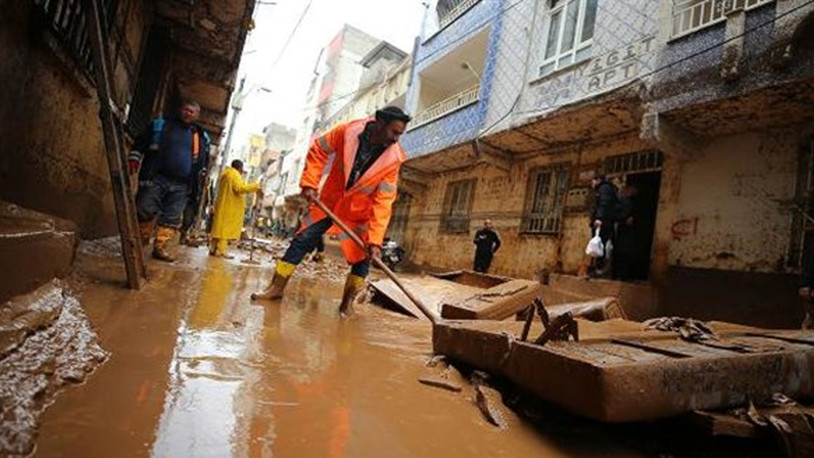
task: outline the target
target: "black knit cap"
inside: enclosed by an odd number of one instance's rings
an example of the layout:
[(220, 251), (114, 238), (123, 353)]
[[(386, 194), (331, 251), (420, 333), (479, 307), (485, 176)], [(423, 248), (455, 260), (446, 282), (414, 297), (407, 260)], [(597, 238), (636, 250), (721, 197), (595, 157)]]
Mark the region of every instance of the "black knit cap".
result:
[(411, 117), (407, 114), (400, 108), (395, 106), (388, 106), (383, 108), (376, 111), (376, 119), (382, 120), (389, 123), (396, 120), (401, 121), (405, 123), (409, 123), (411, 121)]

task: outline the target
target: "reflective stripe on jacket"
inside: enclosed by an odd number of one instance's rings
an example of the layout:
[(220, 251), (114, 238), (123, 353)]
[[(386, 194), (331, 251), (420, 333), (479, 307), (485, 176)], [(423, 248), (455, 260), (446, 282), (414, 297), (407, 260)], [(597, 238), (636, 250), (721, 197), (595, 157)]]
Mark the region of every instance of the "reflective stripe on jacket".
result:
[[(332, 155), (330, 170), (320, 192), (320, 200), (329, 208), (367, 244), (381, 246), (384, 238), (391, 214), (391, 207), (397, 195), (397, 183), (400, 166), (407, 158), (400, 145), (396, 143), (387, 148), (380, 156), (350, 189), (345, 190), (359, 145), (359, 136), (372, 119), (361, 119), (337, 127), (315, 140), (308, 152), (300, 186), (304, 188), (319, 189), (323, 172)], [(335, 224), (329, 229), (328, 234), (338, 235), (344, 255), (351, 265), (366, 259), (366, 253), (355, 245)], [(327, 216), (315, 205), (311, 205), (308, 213), (303, 219), (300, 231)]]

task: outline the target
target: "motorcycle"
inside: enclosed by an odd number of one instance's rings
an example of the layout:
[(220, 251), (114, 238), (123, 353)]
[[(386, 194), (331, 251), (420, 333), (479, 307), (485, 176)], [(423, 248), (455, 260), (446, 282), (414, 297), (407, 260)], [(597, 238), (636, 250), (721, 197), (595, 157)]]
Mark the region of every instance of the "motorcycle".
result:
[(381, 259), (391, 270), (395, 269), (396, 265), (403, 261), (405, 252), (396, 241), (389, 239), (385, 239), (382, 248), (382, 252)]

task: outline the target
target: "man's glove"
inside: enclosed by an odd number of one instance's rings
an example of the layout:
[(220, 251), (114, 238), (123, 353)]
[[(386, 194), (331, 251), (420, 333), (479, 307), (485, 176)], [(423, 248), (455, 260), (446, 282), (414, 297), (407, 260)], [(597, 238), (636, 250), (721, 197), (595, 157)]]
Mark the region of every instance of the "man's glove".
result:
[(301, 192), (301, 196), (306, 199), (309, 203), (312, 202), (318, 198), (318, 193), (316, 189), (310, 188), (302, 188)]
[(376, 245), (369, 245), (368, 247), (369, 255), (371, 259), (377, 259), (381, 260), (381, 247)]
[(140, 161), (136, 160), (129, 160), (128, 163), (129, 172), (131, 175), (137, 173), (139, 169), (140, 163)]

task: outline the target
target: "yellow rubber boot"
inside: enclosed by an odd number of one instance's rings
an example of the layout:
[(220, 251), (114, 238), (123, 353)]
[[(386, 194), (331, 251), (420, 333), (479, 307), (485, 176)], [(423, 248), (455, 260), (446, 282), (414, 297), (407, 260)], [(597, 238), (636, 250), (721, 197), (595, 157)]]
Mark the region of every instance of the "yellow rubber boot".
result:
[(296, 265), (280, 260), (278, 260), (276, 264), (274, 275), (270, 284), (266, 289), (261, 292), (251, 294), (251, 300), (273, 300), (282, 298), (284, 293), (285, 288), (290, 278), (293, 274), (296, 268)]
[(139, 230), (142, 246), (145, 247), (149, 245), (152, 233), (153, 227), (153, 221), (146, 221), (144, 222), (139, 222)]
[(170, 239), (174, 237), (178, 231), (174, 228), (166, 226), (158, 226), (156, 233), (154, 247), (152, 255), (155, 259), (167, 262), (172, 262), (176, 260), (171, 256), (167, 250), (167, 245)]
[(354, 274), (349, 274), (346, 279), (342, 299), (339, 310), (340, 314), (347, 317), (353, 313), (353, 309), (352, 305), (358, 295), (365, 287), (365, 278)]

